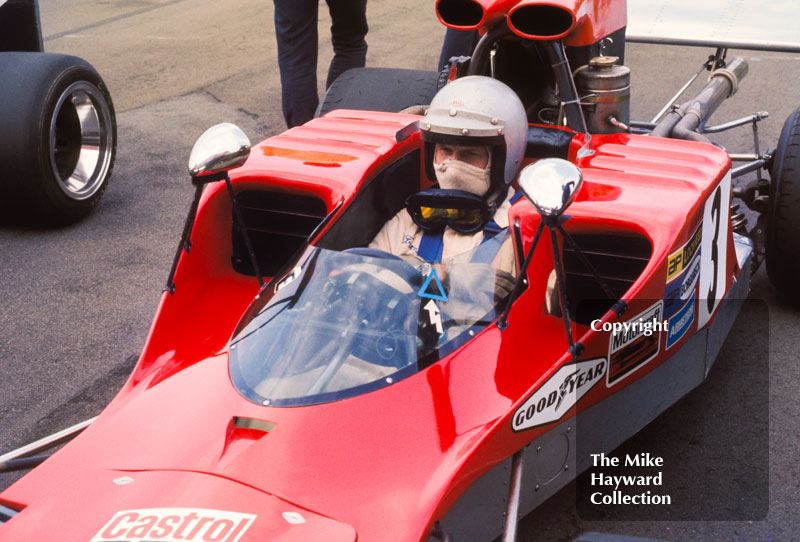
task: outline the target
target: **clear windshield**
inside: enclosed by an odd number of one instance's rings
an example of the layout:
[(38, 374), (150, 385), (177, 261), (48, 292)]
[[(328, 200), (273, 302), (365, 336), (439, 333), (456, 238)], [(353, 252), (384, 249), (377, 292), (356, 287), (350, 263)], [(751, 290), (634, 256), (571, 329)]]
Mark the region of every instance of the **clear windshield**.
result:
[(234, 385), (247, 398), (260, 404), (282, 406), (313, 404), (349, 397), (389, 385), (416, 372), (451, 352), (493, 322), (513, 284), (510, 274), (495, 269), (491, 262), (506, 238), (502, 234), (474, 251), (432, 266), (420, 261), (409, 262), (380, 251), (363, 249), (339, 252), (309, 247), (293, 270), (269, 286), (249, 309), (231, 343), (230, 372)]

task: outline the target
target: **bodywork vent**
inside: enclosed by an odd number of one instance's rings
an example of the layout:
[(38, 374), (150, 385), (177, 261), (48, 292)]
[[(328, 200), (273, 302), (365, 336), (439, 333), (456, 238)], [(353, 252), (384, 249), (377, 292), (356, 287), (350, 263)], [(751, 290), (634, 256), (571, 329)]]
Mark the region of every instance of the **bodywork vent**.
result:
[(18, 511), (0, 503), (0, 524), (4, 523), (8, 521), (18, 514)]
[[(619, 235), (576, 234), (571, 236), (598, 273), (606, 282), (617, 297), (623, 297), (644, 270), (652, 253), (652, 246), (647, 238), (635, 234)], [(602, 316), (614, 304), (607, 297), (589, 269), (585, 267), (575, 252), (568, 243), (564, 243), (564, 262), (566, 277), (566, 287), (571, 319), (583, 325), (589, 325), (591, 321)]]
[[(236, 195), (262, 274), (266, 277), (274, 276), (288, 259), (303, 245), (308, 237), (327, 214), (326, 204), (317, 197), (256, 190), (247, 190)], [(243, 236), (235, 217), (232, 216), (232, 242), (233, 248), (232, 265), (237, 272), (248, 275), (255, 275)]]

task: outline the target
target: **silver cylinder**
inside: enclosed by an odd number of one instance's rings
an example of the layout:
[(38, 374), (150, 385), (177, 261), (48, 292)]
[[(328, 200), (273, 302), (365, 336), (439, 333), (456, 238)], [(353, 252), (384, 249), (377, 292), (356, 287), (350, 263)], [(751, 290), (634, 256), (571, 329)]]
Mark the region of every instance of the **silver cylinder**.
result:
[(575, 81), (583, 108), (589, 133), (598, 134), (615, 133), (624, 131), (609, 121), (610, 118), (616, 119), (617, 124), (630, 125), (630, 69), (617, 63), (620, 58), (611, 56), (594, 57), (587, 66), (583, 66), (575, 71)]

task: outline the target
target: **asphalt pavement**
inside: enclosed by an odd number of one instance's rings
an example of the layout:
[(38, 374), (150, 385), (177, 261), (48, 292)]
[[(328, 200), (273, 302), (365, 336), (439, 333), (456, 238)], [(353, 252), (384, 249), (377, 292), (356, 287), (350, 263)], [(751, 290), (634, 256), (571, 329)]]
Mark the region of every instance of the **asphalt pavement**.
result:
[[(118, 129), (117, 158), (111, 183), (97, 209), (82, 222), (60, 230), (0, 226), (0, 454), (98, 414), (122, 384), (140, 353), (161, 293), (193, 192), (185, 167), (193, 141), (209, 126), (224, 121), (237, 123), (255, 142), (283, 130), (271, 2), (247, 0), (86, 1), (40, 1), (45, 50), (74, 54), (90, 61), (106, 80), (116, 105)], [(674, 431), (688, 432), (699, 450), (739, 446), (739, 439), (768, 434), (768, 508), (761, 510), (754, 495), (749, 513), (746, 493), (738, 521), (583, 521), (575, 512), (575, 493), (569, 486), (523, 520), (519, 540), (570, 540), (589, 531), (665, 540), (752, 541), (796, 540), (800, 529), (800, 468), (797, 461), (800, 380), (794, 370), (800, 345), (800, 308), (790, 306), (771, 288), (763, 268), (753, 278), (751, 299), (764, 301), (765, 309), (740, 319), (708, 381), (638, 435), (637, 442), (669, 448)], [(402, 3), (373, 1), (369, 5), (368, 65), (434, 70), (444, 33), (430, 1), (410, 0)], [(800, 56), (732, 50), (750, 62), (750, 72), (736, 96), (726, 102), (712, 119), (717, 123), (765, 110), (771, 115), (760, 127), (762, 149), (776, 144), (783, 121), (800, 103)], [(628, 46), (626, 63), (632, 70), (632, 117), (648, 121), (712, 51), (707, 49), (633, 45)], [(716, 431), (711, 417), (695, 415), (751, 399), (750, 373), (739, 369), (755, 356), (757, 370), (769, 372), (768, 402), (750, 402), (767, 417), (744, 412), (732, 431)], [(320, 9), (320, 43), (319, 80), (322, 86), (330, 57), (329, 19), (322, 3)], [(717, 138), (731, 152), (751, 152), (752, 135), (745, 127)], [(730, 467), (746, 479), (760, 457), (754, 457)], [(8, 486), (17, 476), (0, 474), (0, 488)]]

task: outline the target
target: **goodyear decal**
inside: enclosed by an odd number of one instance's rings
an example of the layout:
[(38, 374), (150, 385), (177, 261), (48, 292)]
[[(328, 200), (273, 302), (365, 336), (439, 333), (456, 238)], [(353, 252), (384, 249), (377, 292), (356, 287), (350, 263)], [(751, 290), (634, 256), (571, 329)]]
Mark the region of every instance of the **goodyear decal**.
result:
[(669, 319), (669, 323), (666, 342), (666, 348), (669, 349), (683, 337), (693, 324), (695, 315), (695, 302), (696, 296), (692, 294), (691, 299), (673, 316)]
[(611, 333), (609, 340), (609, 368), (607, 376), (607, 386), (611, 386), (655, 357), (659, 353), (660, 336), (663, 318), (663, 303), (660, 301), (628, 321), (633, 325)]
[(561, 418), (591, 389), (599, 382), (603, 380), (608, 365), (605, 358), (598, 358), (563, 365), (518, 408), (512, 419), (512, 430), (517, 432), (557, 421)]
[(695, 292), (699, 280), (701, 264), (700, 251), (698, 250), (694, 257), (685, 268), (682, 274), (666, 286), (664, 298), (664, 317), (668, 318), (678, 311)]
[(702, 222), (697, 228), (687, 243), (673, 253), (669, 255), (667, 265), (667, 283), (670, 283), (683, 273), (687, 269), (694, 258), (699, 252), (701, 244), (703, 238), (702, 233)]
[(141, 542), (157, 540), (161, 542), (238, 542), (258, 516), (249, 514), (209, 509), (183, 508), (151, 508), (120, 511), (115, 514), (89, 542)]

